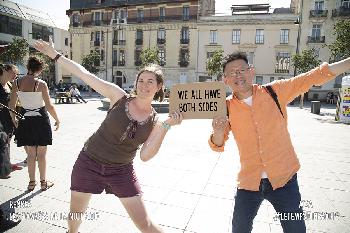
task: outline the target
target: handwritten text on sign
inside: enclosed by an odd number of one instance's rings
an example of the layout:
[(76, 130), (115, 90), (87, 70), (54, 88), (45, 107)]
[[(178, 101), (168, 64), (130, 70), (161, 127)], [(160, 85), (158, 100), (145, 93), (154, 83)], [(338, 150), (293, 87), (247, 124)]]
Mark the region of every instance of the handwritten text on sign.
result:
[(216, 116), (226, 116), (226, 105), (225, 101), (226, 97), (226, 92), (225, 85), (220, 82), (200, 82), (202, 83), (180, 84), (173, 86), (170, 92), (169, 109), (170, 111), (175, 110), (179, 110), (183, 115), (185, 119), (210, 119)]

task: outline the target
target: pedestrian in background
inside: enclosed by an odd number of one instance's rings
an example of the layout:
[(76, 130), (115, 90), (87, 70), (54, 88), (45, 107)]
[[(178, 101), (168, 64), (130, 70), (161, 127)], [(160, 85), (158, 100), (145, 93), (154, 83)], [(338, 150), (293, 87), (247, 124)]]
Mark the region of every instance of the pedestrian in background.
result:
[(84, 101), (82, 102), (86, 103), (88, 102), (84, 99), (82, 97), (79, 90), (77, 88), (75, 84), (73, 84), (70, 89), (70, 93), (71, 97), (75, 97), (78, 102), (83, 103), (80, 101)]
[[(43, 69), (44, 63), (35, 57), (30, 57), (27, 64), (28, 74), (22, 78), (16, 80), (11, 93), (10, 107), (14, 108), (18, 98), (21, 105), (20, 112), (25, 118), (19, 120), (15, 138), (18, 147), (24, 146), (27, 153), (27, 161), (29, 178), (28, 191), (33, 191), (36, 185), (35, 172), (36, 164), (36, 160), (38, 161), (38, 165), (40, 176), (40, 182), (41, 190), (44, 191), (53, 186), (53, 183), (46, 180), (46, 159), (47, 145), (52, 145), (52, 132), (50, 122), (47, 111), (55, 120), (56, 131), (59, 127), (60, 122), (54, 107), (50, 101), (49, 93), (47, 85), (44, 81), (39, 79), (39, 77)], [(13, 121), (16, 122), (13, 113)]]
[(17, 170), (21, 170), (23, 168), (15, 164), (10, 164), (10, 142), (13, 135), (15, 127), (13, 122), (9, 110), (5, 107), (9, 105), (12, 83), (15, 79), (18, 74), (18, 70), (16, 66), (9, 64), (0, 64), (0, 103), (4, 106), (0, 106), (0, 120), (2, 131), (1, 129), (2, 134), (1, 139), (1, 146), (0, 170), (1, 168), (0, 175), (1, 178), (8, 178), (11, 171)]
[[(228, 135), (231, 130), (238, 147), (241, 165), (240, 171), (238, 175), (238, 186), (235, 198), (235, 204), (233, 213), (232, 228), (233, 233), (251, 232), (254, 219), (263, 200), (267, 200), (271, 203), (278, 214), (295, 216), (303, 214), (300, 203), (301, 199), (297, 178), (297, 172), (300, 167), (299, 161), (293, 147), (287, 126), (287, 104), (296, 97), (308, 91), (313, 85), (320, 86), (350, 69), (350, 58), (332, 64), (324, 63), (310, 71), (290, 79), (280, 80), (271, 83), (269, 87), (253, 84), (255, 74), (254, 67), (248, 64), (247, 56), (243, 53), (232, 53), (224, 59), (223, 67), (223, 82), (232, 89), (233, 96), (227, 100), (228, 116), (214, 118), (212, 122), (213, 132), (210, 137), (209, 144), (214, 151), (223, 151), (225, 143), (228, 139)], [(298, 219), (294, 218), (280, 219), (284, 233), (301, 233), (306, 232), (305, 222), (303, 217)]]
[(148, 215), (142, 198), (140, 186), (133, 167), (133, 160), (140, 146), (140, 159), (146, 162), (156, 155), (167, 132), (172, 125), (180, 124), (183, 116), (178, 112), (172, 112), (164, 122), (157, 121), (157, 114), (151, 104), (153, 100), (163, 100), (164, 96), (163, 85), (164, 85), (163, 74), (160, 66), (150, 65), (139, 71), (136, 81), (136, 96), (131, 96), (115, 84), (102, 80), (89, 72), (79, 64), (59, 54), (53, 47), (51, 38), (50, 44), (40, 40), (35, 42), (35, 48), (55, 60), (59, 65), (79, 78), (102, 95), (110, 99), (110, 108), (106, 117), (97, 131), (87, 140), (74, 165), (71, 177), (71, 195), (70, 208), (69, 233), (77, 233), (82, 219), (72, 219), (71, 215), (77, 217), (78, 214), (83, 214), (86, 210), (92, 194), (99, 194), (105, 191), (118, 197), (134, 223), (141, 232), (153, 233), (164, 232), (156, 224), (151, 221)]

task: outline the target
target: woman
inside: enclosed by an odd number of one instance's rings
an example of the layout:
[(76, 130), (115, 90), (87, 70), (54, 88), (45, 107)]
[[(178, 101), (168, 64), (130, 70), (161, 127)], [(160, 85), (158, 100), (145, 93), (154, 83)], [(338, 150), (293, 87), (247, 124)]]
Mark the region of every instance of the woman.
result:
[(15, 138), (17, 141), (17, 147), (24, 146), (27, 154), (27, 162), (29, 178), (28, 191), (33, 191), (36, 185), (35, 174), (36, 161), (37, 159), (39, 169), (41, 190), (44, 191), (53, 186), (52, 182), (46, 180), (46, 159), (47, 145), (52, 145), (52, 134), (50, 122), (47, 112), (55, 119), (56, 130), (58, 129), (60, 123), (55, 110), (50, 100), (47, 84), (38, 78), (42, 71), (44, 65), (42, 61), (35, 57), (30, 57), (27, 64), (28, 74), (21, 79), (17, 79), (12, 89), (10, 107), (14, 108), (18, 97), (21, 105), (20, 112), (24, 117), (24, 119), (19, 120)]
[(2, 163), (1, 170), (1, 178), (9, 178), (9, 173), (14, 170), (19, 170), (23, 168), (15, 164), (11, 164), (10, 166), (4, 166), (6, 162), (8, 165), (10, 161), (10, 143), (12, 136), (14, 132), (14, 125), (12, 121), (11, 116), (8, 109), (4, 106), (9, 106), (10, 96), (12, 85), (9, 83), (14, 81), (18, 73), (18, 70), (16, 66), (9, 64), (0, 64), (0, 103), (4, 105), (0, 107), (0, 121), (2, 129), (1, 130), (3, 136), (5, 136), (1, 138), (4, 139), (1, 147), (1, 165)]
[(34, 44), (36, 49), (52, 58), (71, 73), (78, 77), (102, 95), (110, 99), (110, 109), (105, 119), (98, 130), (89, 138), (81, 152), (73, 168), (71, 179), (71, 194), (69, 228), (69, 233), (77, 233), (81, 220), (78, 215), (85, 212), (92, 194), (100, 194), (104, 190), (118, 197), (135, 224), (141, 232), (163, 232), (160, 228), (149, 219), (141, 194), (140, 186), (135, 174), (132, 161), (141, 145), (140, 154), (141, 160), (148, 161), (156, 155), (167, 132), (172, 125), (181, 123), (182, 115), (178, 112), (174, 112), (163, 122), (158, 122), (156, 113), (151, 104), (153, 99), (162, 100), (164, 96), (163, 87), (163, 74), (159, 66), (147, 66), (138, 73), (136, 81), (136, 96), (129, 96), (118, 86), (100, 79), (75, 62), (62, 56), (54, 49), (51, 40), (50, 44), (40, 40)]

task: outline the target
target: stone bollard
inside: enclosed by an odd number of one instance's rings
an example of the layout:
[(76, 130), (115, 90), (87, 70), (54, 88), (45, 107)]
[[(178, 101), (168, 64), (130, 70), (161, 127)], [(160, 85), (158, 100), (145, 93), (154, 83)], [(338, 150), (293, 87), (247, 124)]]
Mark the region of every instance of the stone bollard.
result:
[(321, 105), (320, 101), (311, 101), (311, 113), (316, 114), (320, 114), (320, 111)]

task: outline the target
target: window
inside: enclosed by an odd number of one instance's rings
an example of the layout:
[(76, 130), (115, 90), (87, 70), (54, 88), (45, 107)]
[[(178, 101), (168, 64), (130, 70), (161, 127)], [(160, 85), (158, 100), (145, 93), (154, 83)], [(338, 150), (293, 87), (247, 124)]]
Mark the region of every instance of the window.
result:
[(179, 63), (180, 67), (187, 67), (189, 63), (189, 50), (186, 48), (181, 48), (180, 51)]
[(254, 52), (249, 52), (247, 55), (248, 63), (249, 65), (253, 65), (254, 63)]
[(160, 44), (164, 44), (165, 42), (165, 34), (166, 32), (164, 28), (160, 28), (158, 29), (157, 38), (157, 43)]
[(350, 7), (350, 0), (342, 0), (341, 6), (344, 8), (345, 8), (349, 9)]
[(273, 82), (274, 81), (274, 77), (270, 77), (270, 82)]
[(79, 20), (80, 22), (79, 15), (77, 14), (73, 14), (72, 18), (73, 26), (74, 27), (80, 26), (79, 25)]
[(105, 55), (104, 50), (101, 50), (100, 56), (100, 60), (103, 61), (104, 61), (104, 57)]
[(91, 36), (90, 41), (93, 41), (94, 39), (94, 32), (91, 32)]
[(207, 59), (211, 59), (213, 57), (214, 53), (215, 52), (207, 52)]
[(256, 76), (256, 84), (262, 85), (263, 83), (263, 77), (261, 76)]
[(162, 66), (164, 66), (166, 62), (165, 57), (165, 50), (162, 48), (158, 50), (158, 55), (161, 67)]
[(165, 8), (164, 7), (160, 7), (159, 10), (159, 21), (163, 22), (165, 19)]
[(159, 28), (158, 33), (158, 39), (165, 39), (165, 29), (163, 28)]
[(276, 64), (275, 73), (289, 73), (290, 63), (290, 53), (286, 52), (278, 52), (276, 56)]
[(282, 29), (280, 32), (280, 44), (288, 44), (289, 42), (289, 29)]
[(119, 56), (118, 65), (121, 66), (125, 66), (125, 51), (123, 50), (119, 50)]
[(210, 30), (210, 44), (216, 44), (217, 42), (217, 31), (215, 30)]
[(141, 59), (140, 57), (141, 53), (142, 50), (137, 49), (136, 51), (135, 49), (135, 66), (140, 66), (142, 64)]
[(113, 50), (112, 57), (112, 62), (113, 66), (117, 65), (118, 55), (118, 50)]
[(102, 12), (95, 12), (92, 14), (93, 18), (94, 25), (98, 26), (99, 25), (100, 25), (102, 16), (101, 13)]
[(232, 32), (232, 43), (235, 44), (240, 44), (241, 30), (239, 29), (234, 29)]
[(53, 28), (52, 28), (46, 26), (42, 26), (37, 24), (32, 23), (32, 38), (35, 39), (43, 39), (45, 41), (49, 41), (49, 37), (50, 35), (53, 39)]
[(264, 42), (264, 30), (262, 29), (256, 29), (256, 36), (255, 43), (258, 44), (263, 44)]
[(189, 28), (187, 27), (182, 27), (181, 31), (181, 35), (180, 42), (182, 44), (188, 44), (189, 42)]
[(65, 38), (65, 45), (68, 46), (68, 40), (69, 42), (68, 38)]
[(144, 13), (143, 9), (138, 9), (137, 12), (137, 21), (138, 23), (142, 23), (144, 19)]
[(3, 33), (18, 36), (22, 36), (22, 21), (18, 19), (13, 18), (8, 16), (2, 15), (0, 15), (0, 33)]
[(98, 32), (95, 32), (95, 41), (98, 42), (100, 41), (101, 36), (100, 35), (100, 31), (96, 31)]
[(315, 9), (313, 10), (318, 11), (322, 11), (324, 8), (324, 1), (315, 1)]
[(184, 6), (183, 9), (183, 20), (186, 20), (184, 21), (189, 20), (189, 6)]
[(189, 40), (189, 28), (187, 27), (183, 27), (181, 31), (181, 39), (188, 40)]
[(318, 24), (314, 24), (312, 28), (312, 38), (320, 38), (321, 34), (321, 26), (323, 25)]
[(143, 43), (143, 31), (141, 29), (137, 29), (136, 34), (136, 45), (142, 45)]

